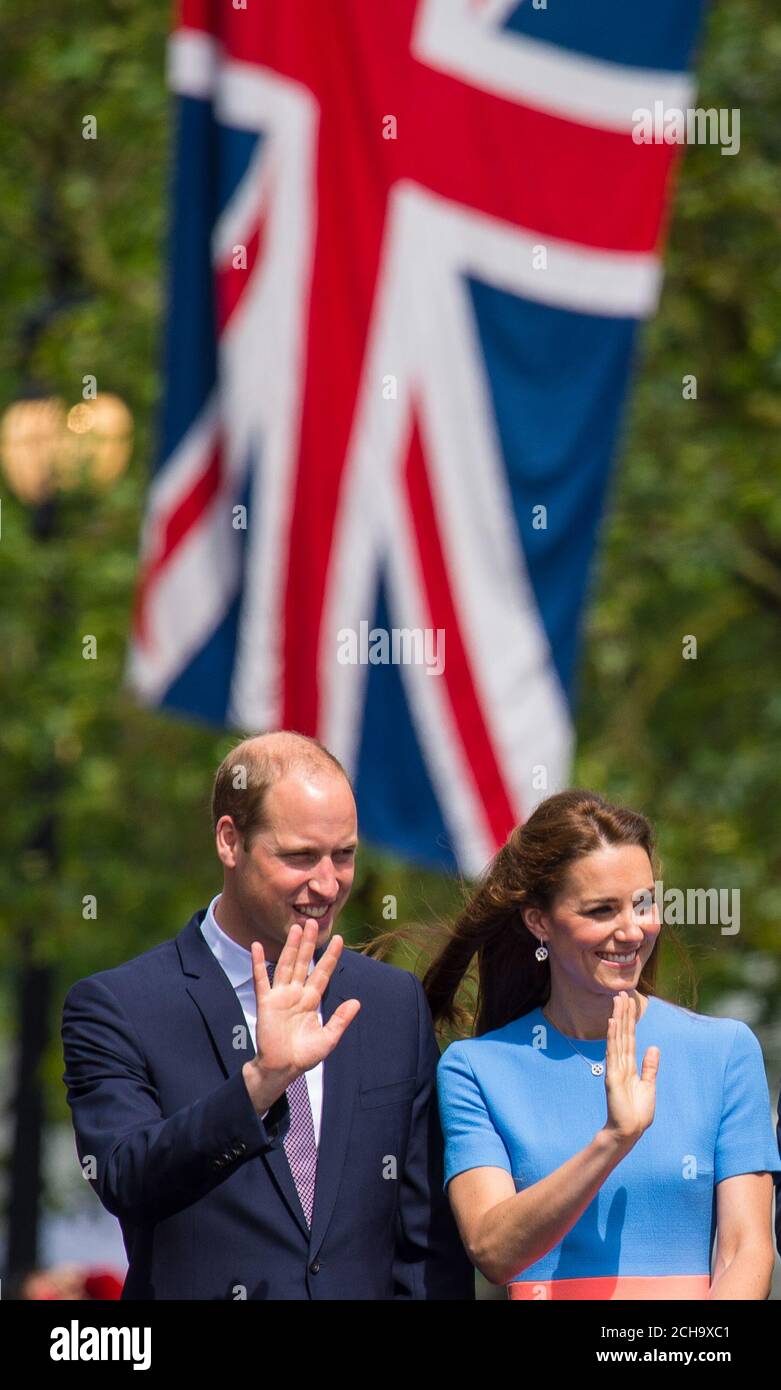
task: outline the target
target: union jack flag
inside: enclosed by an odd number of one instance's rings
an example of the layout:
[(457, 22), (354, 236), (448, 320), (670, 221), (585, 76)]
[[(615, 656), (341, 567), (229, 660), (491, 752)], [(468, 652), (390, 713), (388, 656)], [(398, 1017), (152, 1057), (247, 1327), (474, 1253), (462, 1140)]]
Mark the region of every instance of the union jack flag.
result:
[[(539, 799), (567, 782), (571, 754), (574, 671), (586, 587), (638, 326), (658, 302), (660, 243), (676, 146), (634, 142), (637, 109), (687, 108), (694, 92), (687, 70), (700, 19), (701, 0), (657, 0), (652, 7), (588, 0), (246, 0), (181, 0), (170, 44), (170, 80), (178, 104), (161, 458), (148, 495), (128, 676), (140, 699), (245, 731), (287, 727), (317, 735), (352, 770), (364, 837), (427, 863), (453, 862), (475, 873)], [(434, 678), (424, 662), (350, 663), (337, 659), (339, 633), (374, 630), (441, 631), (446, 635), (444, 670)]]

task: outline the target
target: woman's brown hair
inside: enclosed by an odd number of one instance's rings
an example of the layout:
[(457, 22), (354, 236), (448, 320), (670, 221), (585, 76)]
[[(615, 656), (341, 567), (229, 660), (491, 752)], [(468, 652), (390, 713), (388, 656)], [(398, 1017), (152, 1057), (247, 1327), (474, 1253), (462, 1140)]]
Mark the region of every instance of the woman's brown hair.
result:
[[(611, 804), (591, 790), (575, 789), (552, 795), (539, 804), (524, 824), (515, 828), (496, 855), (448, 933), (446, 942), (424, 974), (423, 985), (435, 1023), (462, 1037), (474, 1020), (475, 1036), (498, 1028), (548, 1002), (551, 987), (549, 962), (539, 962), (534, 955), (540, 942), (523, 922), (522, 908), (534, 906), (548, 912), (564, 885), (568, 869), (577, 859), (608, 846), (638, 846), (646, 852), (656, 877), (654, 833), (650, 822), (642, 814)], [(660, 934), (640, 976), (637, 987), (641, 994), (655, 995)], [(468, 1009), (459, 998), (471, 979), (474, 997)], [(382, 943), (407, 934), (388, 933)]]

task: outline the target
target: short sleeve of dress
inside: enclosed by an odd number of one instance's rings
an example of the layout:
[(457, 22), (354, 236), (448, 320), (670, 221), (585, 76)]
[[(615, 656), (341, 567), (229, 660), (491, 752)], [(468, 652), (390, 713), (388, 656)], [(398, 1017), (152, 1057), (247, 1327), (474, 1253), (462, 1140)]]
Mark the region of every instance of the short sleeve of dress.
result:
[[(779, 1253), (781, 1253), (781, 1167), (774, 1177), (774, 1181), (776, 1186), (779, 1191), (777, 1201), (778, 1208), (777, 1211), (778, 1235)], [(781, 1157), (781, 1093), (780, 1091), (777, 1107), (776, 1137), (780, 1159)]]
[(512, 1173), (511, 1162), (504, 1142), (491, 1120), (484, 1097), (464, 1050), (457, 1042), (447, 1048), (438, 1065), (437, 1084), (441, 1122), (445, 1145), (444, 1186), (457, 1174), (475, 1167), (498, 1167)]
[(746, 1024), (738, 1020), (724, 1073), (721, 1117), (715, 1146), (714, 1183), (743, 1173), (766, 1171), (781, 1172), (781, 1162), (773, 1129), (762, 1051), (758, 1040)]

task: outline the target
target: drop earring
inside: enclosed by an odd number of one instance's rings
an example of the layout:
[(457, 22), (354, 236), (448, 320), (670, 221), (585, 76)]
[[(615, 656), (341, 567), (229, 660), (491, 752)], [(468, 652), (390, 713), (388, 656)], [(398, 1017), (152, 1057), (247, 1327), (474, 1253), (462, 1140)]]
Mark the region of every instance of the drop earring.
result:
[(535, 952), (536, 959), (541, 962), (548, 958), (548, 948), (542, 944), (538, 946)]

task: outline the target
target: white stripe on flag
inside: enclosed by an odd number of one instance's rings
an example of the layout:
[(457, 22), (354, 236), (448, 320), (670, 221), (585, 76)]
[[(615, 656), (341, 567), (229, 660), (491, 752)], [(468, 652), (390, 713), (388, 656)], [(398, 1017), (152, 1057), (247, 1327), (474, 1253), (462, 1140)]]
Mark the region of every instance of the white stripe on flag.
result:
[(422, 0), (417, 13), (412, 46), (417, 59), (485, 90), (560, 117), (598, 128), (630, 133), (634, 124), (633, 114), (639, 107), (653, 110), (655, 101), (662, 101), (665, 106), (683, 110), (691, 103), (696, 85), (688, 74), (630, 67), (589, 57), (497, 27), (490, 8), (483, 13), (469, 0)]
[(182, 27), (172, 32), (168, 40), (166, 57), (167, 79), (169, 88), (178, 95), (207, 100), (211, 97), (218, 74), (223, 48), (214, 37), (199, 30)]

